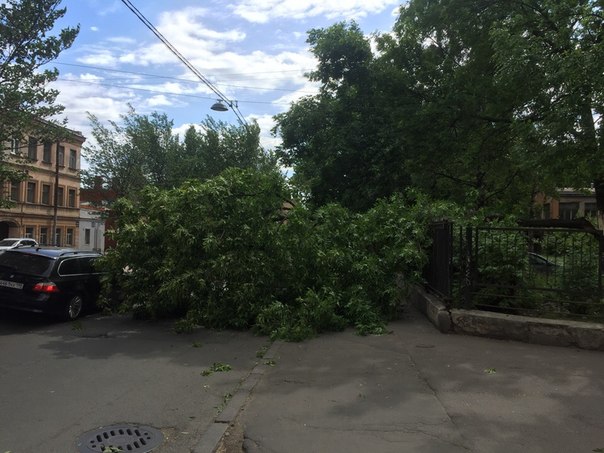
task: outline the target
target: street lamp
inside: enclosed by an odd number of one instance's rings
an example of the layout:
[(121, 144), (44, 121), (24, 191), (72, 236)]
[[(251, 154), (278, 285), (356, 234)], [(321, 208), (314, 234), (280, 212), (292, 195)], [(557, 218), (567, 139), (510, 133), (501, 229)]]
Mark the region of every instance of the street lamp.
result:
[(227, 106), (223, 104), (221, 100), (218, 100), (211, 106), (211, 110), (217, 111), (221, 112), (228, 111), (228, 107)]

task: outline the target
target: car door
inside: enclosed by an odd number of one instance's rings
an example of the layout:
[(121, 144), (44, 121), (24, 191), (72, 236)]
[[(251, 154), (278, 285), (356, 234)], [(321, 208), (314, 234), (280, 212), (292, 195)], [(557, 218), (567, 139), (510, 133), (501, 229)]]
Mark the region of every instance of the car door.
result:
[(88, 256), (79, 258), (79, 262), (80, 270), (83, 281), (85, 287), (88, 300), (93, 303), (97, 300), (101, 290), (100, 273), (95, 267), (95, 263), (98, 258), (97, 256)]

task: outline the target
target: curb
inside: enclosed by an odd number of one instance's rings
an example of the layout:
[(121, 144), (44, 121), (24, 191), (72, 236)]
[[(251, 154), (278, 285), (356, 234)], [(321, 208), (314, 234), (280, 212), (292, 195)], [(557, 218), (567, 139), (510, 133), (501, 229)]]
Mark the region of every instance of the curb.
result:
[(192, 451), (192, 453), (213, 453), (217, 451), (220, 446), (228, 428), (232, 425), (239, 414), (246, 404), (253, 390), (266, 372), (267, 368), (266, 361), (275, 358), (279, 346), (279, 342), (273, 342), (265, 354), (246, 377), (242, 381), (222, 411), (216, 417), (213, 422), (202, 435), (199, 443)]
[(439, 298), (420, 287), (414, 287), (409, 301), (417, 308), (443, 333), (454, 333), (525, 342), (552, 346), (577, 347), (583, 349), (604, 351), (604, 324), (566, 320), (556, 320), (482, 311), (478, 310), (448, 309)]

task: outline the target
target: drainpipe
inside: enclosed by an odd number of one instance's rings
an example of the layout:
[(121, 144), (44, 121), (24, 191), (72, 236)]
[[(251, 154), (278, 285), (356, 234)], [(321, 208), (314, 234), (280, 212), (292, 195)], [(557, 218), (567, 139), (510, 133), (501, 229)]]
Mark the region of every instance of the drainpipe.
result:
[(58, 139), (56, 143), (55, 170), (55, 176), (54, 193), (53, 222), (51, 234), (52, 236), (51, 245), (57, 246), (56, 239), (56, 233), (58, 213), (58, 195), (59, 173), (59, 152), (60, 142)]

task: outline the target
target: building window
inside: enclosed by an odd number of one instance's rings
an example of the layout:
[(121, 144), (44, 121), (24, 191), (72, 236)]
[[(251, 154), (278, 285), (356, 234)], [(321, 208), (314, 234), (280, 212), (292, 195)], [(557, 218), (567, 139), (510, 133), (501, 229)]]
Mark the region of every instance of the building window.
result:
[(576, 218), (578, 214), (579, 208), (579, 203), (560, 203), (560, 213), (559, 218), (563, 220), (572, 220)]
[(37, 138), (33, 137), (29, 137), (28, 146), (28, 158), (31, 160), (37, 160), (37, 148), (38, 142)]
[(65, 154), (65, 150), (64, 146), (59, 146), (58, 155), (58, 165), (62, 167), (64, 166)]
[(40, 234), (39, 241), (41, 245), (48, 245), (48, 228), (46, 227), (41, 227), (40, 230)]
[(27, 184), (27, 188), (26, 199), (27, 203), (35, 203), (36, 186), (36, 182), (28, 182)]
[(70, 149), (69, 162), (69, 168), (72, 169), (76, 169), (77, 167), (77, 151), (74, 149)]
[(57, 192), (57, 198), (56, 202), (57, 206), (64, 206), (64, 188), (62, 187), (58, 187)]
[(42, 198), (41, 203), (45, 205), (50, 205), (50, 194), (51, 186), (47, 184), (43, 184), (42, 187)]
[(55, 232), (54, 245), (58, 247), (62, 246), (61, 245), (61, 228), (56, 228)]
[(545, 203), (543, 206), (543, 218), (546, 219), (551, 219), (551, 207), (550, 203)]
[(52, 142), (46, 141), (44, 142), (43, 151), (43, 157), (42, 161), (45, 163), (51, 163), (52, 147)]
[(85, 245), (90, 245), (91, 234), (91, 230), (87, 228), (87, 229), (84, 230), (84, 241)]
[(20, 201), (20, 182), (11, 182), (10, 191), (10, 200), (16, 202)]
[(19, 138), (15, 138), (12, 138), (10, 144), (10, 153), (14, 155), (19, 154), (20, 152), (20, 142)]
[(586, 202), (585, 205), (585, 209), (584, 216), (587, 217), (591, 217), (596, 218), (598, 213), (597, 210), (597, 204), (593, 202)]
[(34, 235), (34, 227), (28, 226), (25, 229), (25, 237), (33, 239)]
[(66, 233), (66, 245), (70, 246), (73, 245), (73, 240), (74, 230), (71, 228), (67, 228)]
[(72, 208), (76, 207), (76, 190), (74, 189), (69, 189), (68, 192), (68, 206)]

